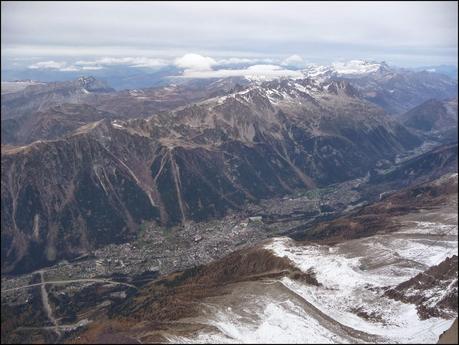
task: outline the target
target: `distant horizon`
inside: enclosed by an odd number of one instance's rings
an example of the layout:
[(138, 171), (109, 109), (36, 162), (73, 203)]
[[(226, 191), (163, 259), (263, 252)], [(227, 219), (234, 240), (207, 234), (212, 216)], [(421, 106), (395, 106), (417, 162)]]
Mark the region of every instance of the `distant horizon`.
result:
[[(251, 71), (260, 74), (272, 75), (276, 77), (290, 77), (299, 76), (299, 72), (311, 66), (331, 66), (340, 64), (344, 65), (359, 61), (376, 64), (385, 63), (392, 67), (443, 73), (434, 69), (443, 68), (457, 71), (457, 65), (446, 65), (401, 66), (385, 61), (368, 60), (362, 59), (340, 60), (326, 64), (311, 62), (306, 63), (297, 56), (293, 55), (282, 60), (268, 59), (244, 59), (230, 58), (217, 60), (210, 57), (193, 54), (188, 54), (168, 61), (163, 59), (161, 63), (144, 57), (139, 58), (127, 57), (121, 58), (107, 57), (90, 60), (79, 60), (73, 63), (68, 63), (62, 60), (57, 60), (38, 61), (32, 64), (29, 59), (29, 65), (14, 69), (2, 68), (2, 81), (18, 81), (25, 80), (48, 81), (52, 80), (57, 81), (71, 80), (76, 78), (93, 76), (100, 79), (106, 74), (111, 75), (120, 69), (128, 74), (148, 73), (160, 73), (164, 71), (174, 71), (169, 75), (163, 77), (208, 78), (242, 77)], [(11, 74), (17, 77), (7, 77)]]
[(2, 5), (2, 70), (43, 70), (69, 72), (98, 70), (112, 66), (127, 67), (154, 71), (167, 66), (192, 67), (201, 70), (216, 70), (228, 66), (248, 68), (259, 65), (276, 65), (285, 70), (294, 70), (311, 63), (326, 65), (339, 61), (358, 59), (370, 61), (385, 61), (390, 65), (408, 68), (445, 65), (458, 67), (457, 28), (457, 2), (446, 1), (414, 2), (223, 2), (216, 3), (194, 2), (15, 2), (3, 1)]

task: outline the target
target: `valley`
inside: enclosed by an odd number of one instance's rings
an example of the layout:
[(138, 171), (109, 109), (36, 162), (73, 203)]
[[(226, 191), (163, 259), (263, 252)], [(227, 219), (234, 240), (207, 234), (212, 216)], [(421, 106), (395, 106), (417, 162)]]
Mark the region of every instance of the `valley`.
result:
[[(357, 208), (357, 213), (345, 213), (336, 220), (319, 222), (315, 229), (335, 228), (335, 235), (316, 240), (297, 241), (284, 237), (261, 239), (224, 253), (219, 246), (219, 253), (200, 265), (182, 269), (167, 271), (152, 271), (137, 275), (131, 270), (104, 278), (103, 263), (96, 264), (100, 270), (93, 279), (73, 278), (81, 273), (65, 276), (62, 268), (54, 267), (16, 278), (16, 282), (2, 280), (3, 314), (13, 312), (8, 309), (14, 304), (18, 313), (21, 304), (40, 297), (33, 290), (46, 286), (54, 313), (54, 326), (43, 324), (17, 328), (12, 334), (22, 341), (40, 338), (43, 331), (55, 341), (62, 336), (81, 342), (119, 341), (123, 339), (137, 343), (164, 341), (175, 342), (270, 342), (274, 341), (301, 342), (435, 342), (439, 335), (450, 326), (457, 311), (457, 217), (457, 174), (446, 174), (439, 179), (392, 194), (375, 203)], [(385, 209), (387, 213), (383, 222), (375, 224), (376, 228), (362, 231), (357, 227), (335, 227), (336, 222), (359, 223), (364, 214), (377, 215)], [(9, 286), (35, 280), (37, 275), (41, 277), (35, 285), (13, 292)], [(419, 207), (405, 204), (412, 193), (417, 193)], [(431, 275), (437, 276), (438, 283), (428, 288)], [(110, 248), (114, 258), (124, 259), (114, 248)], [(92, 260), (82, 258), (81, 266)], [(427, 281), (422, 279), (425, 270)], [(32, 317), (23, 312), (22, 317)], [(317, 238), (313, 230), (310, 236)], [(404, 332), (397, 330), (403, 325)]]

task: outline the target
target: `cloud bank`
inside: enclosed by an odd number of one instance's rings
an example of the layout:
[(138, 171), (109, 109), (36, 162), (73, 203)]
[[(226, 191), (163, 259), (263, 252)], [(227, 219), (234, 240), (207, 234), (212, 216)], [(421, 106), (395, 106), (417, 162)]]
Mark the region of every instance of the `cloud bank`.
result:
[(50, 70), (55, 70), (65, 72), (76, 71), (99, 70), (109, 66), (123, 66), (137, 68), (154, 68), (154, 69), (166, 66), (169, 63), (162, 59), (143, 57), (103, 57), (103, 58), (92, 60), (79, 60), (72, 63), (61, 61), (58, 62), (53, 60), (37, 62), (27, 66), (29, 69)]
[(300, 78), (303, 76), (301, 72), (292, 70), (284, 69), (279, 66), (273, 65), (254, 65), (244, 69), (225, 69), (202, 71), (185, 71), (182, 77), (189, 78), (213, 78), (236, 77), (244, 77), (258, 79), (270, 79), (282, 77), (287, 77)]
[[(194, 53), (187, 53), (182, 56), (168, 60), (156, 58), (140, 57), (106, 57), (90, 60), (80, 60), (70, 63), (63, 61), (56, 61), (52, 60), (44, 61), (40, 61), (29, 65), (28, 68), (35, 70), (52, 70), (64, 72), (86, 71), (97, 70), (112, 66), (121, 66), (135, 68), (151, 68), (155, 69), (167, 66), (175, 66), (183, 72), (179, 76), (186, 78), (216, 78), (238, 76), (242, 76), (250, 78), (264, 78), (268, 79), (280, 77), (301, 77), (301, 73), (296, 70), (289, 69), (289, 67), (296, 66), (304, 66), (304, 61), (300, 56), (295, 54), (282, 60), (265, 59), (231, 58), (217, 60), (209, 56), (205, 56)], [(241, 66), (238, 68), (223, 68), (228, 65), (232, 65)], [(269, 62), (262, 64), (258, 62)]]
[[(252, 63), (243, 59), (267, 59), (293, 57), (284, 64), (301, 63), (296, 54), (309, 62), (328, 63), (341, 59), (366, 58), (400, 65), (457, 63), (457, 48), (458, 32), (457, 1), (399, 2), (182, 2), (2, 2), (2, 56), (7, 58), (22, 57), (39, 57), (56, 61), (58, 57), (100, 57), (109, 56), (122, 58), (126, 56), (168, 59), (183, 55), (193, 51), (203, 56), (212, 56), (216, 61), (233, 58), (245, 63)], [(152, 62), (148, 61), (136, 65), (151, 66)], [(255, 63), (270, 63), (267, 61), (259, 61)]]

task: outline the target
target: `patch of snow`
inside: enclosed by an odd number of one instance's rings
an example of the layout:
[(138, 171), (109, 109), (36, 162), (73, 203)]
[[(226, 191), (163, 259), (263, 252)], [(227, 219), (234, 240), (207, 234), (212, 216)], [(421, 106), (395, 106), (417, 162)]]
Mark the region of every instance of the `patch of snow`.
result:
[[(380, 289), (395, 286), (411, 278), (417, 274), (457, 253), (457, 225), (449, 225), (438, 223), (416, 222), (417, 226), (401, 232), (399, 237), (396, 232), (388, 235), (378, 235), (367, 238), (345, 242), (332, 247), (324, 245), (310, 245), (296, 248), (291, 240), (283, 238), (274, 239), (266, 248), (272, 250), (277, 256), (290, 258), (304, 273), (312, 269), (316, 274), (316, 279), (322, 286), (312, 286), (299, 283), (288, 278), (281, 279), (283, 284), (333, 319), (346, 326), (382, 337), (392, 342), (418, 342), (423, 343), (436, 342), (439, 335), (450, 326), (453, 321), (435, 318), (420, 321), (415, 305), (406, 304), (384, 297)], [(358, 317), (351, 309), (360, 306), (366, 308), (367, 312), (377, 314), (383, 323), (374, 322)], [(424, 234), (437, 235), (441, 233), (450, 236), (439, 239), (423, 239), (415, 235)], [(411, 238), (408, 234), (414, 234)]]
[(295, 86), (295, 88), (301, 92), (309, 94), (309, 92), (308, 88), (307, 88), (300, 84), (296, 83), (294, 84)]
[(124, 128), (119, 122), (118, 120), (113, 120), (111, 124), (115, 127), (120, 128)]
[(251, 322), (237, 313), (229, 309), (217, 311), (214, 318), (208, 323), (218, 329), (219, 333), (199, 333), (197, 337), (192, 339), (187, 339), (180, 337), (169, 337), (168, 340), (174, 343), (246, 343), (250, 344), (259, 343), (300, 343), (318, 343), (322, 344), (337, 343), (346, 343), (346, 339), (339, 337), (319, 323), (319, 321), (309, 315), (299, 306), (288, 300), (274, 302), (266, 298), (260, 299), (256, 297), (253, 302), (254, 303), (244, 310), (250, 313), (259, 306), (263, 308), (258, 312), (259, 322)]

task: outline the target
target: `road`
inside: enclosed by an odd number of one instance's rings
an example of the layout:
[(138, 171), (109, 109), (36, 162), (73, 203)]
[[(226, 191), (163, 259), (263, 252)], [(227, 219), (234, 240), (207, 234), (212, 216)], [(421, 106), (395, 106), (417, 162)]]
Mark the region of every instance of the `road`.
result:
[(43, 271), (39, 271), (41, 282), (41, 283), (37, 285), (41, 285), (41, 293), (43, 305), (45, 311), (49, 319), (53, 325), (53, 329), (57, 336), (58, 336), (58, 340), (59, 340), (61, 336), (61, 332), (59, 328), (59, 325), (57, 321), (54, 317), (52, 309), (49, 303), (48, 294), (47, 290), (46, 289), (46, 283), (44, 280), (44, 275)]
[[(42, 278), (42, 282), (13, 288), (7, 289), (2, 289), (2, 293), (12, 291), (18, 290), (31, 287), (38, 286), (42, 286), (48, 284), (66, 284), (84, 282), (95, 282), (122, 285), (137, 289), (138, 288), (134, 285), (126, 283), (114, 281), (106, 279), (76, 279), (68, 280), (48, 281), (44, 281)], [(40, 271), (38, 272), (42, 277), (43, 273), (44, 272)]]

